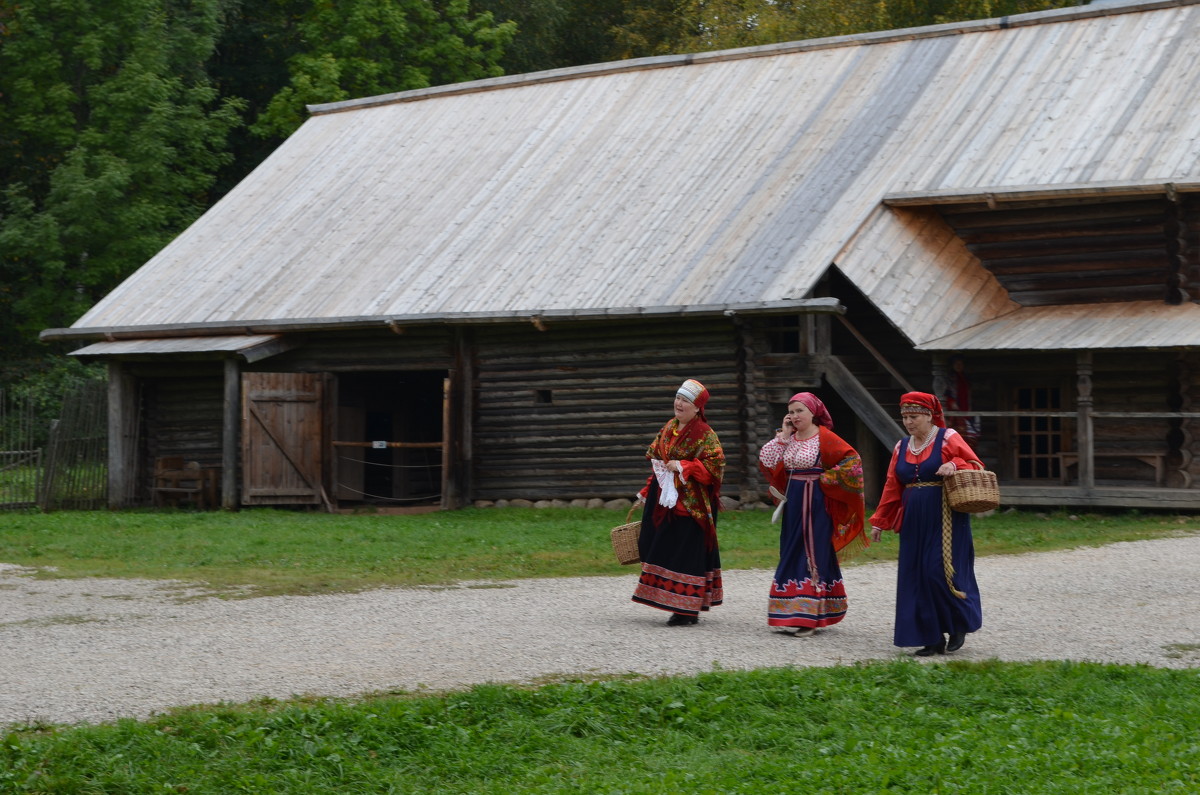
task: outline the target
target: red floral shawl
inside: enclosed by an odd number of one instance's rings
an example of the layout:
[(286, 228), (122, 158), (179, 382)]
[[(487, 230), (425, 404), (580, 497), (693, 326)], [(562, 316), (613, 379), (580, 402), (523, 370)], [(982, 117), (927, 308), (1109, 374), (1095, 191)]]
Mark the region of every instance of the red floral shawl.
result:
[[(857, 551), (848, 549), (851, 542), (857, 540), (859, 548), (865, 549), (870, 543), (864, 529), (865, 506), (862, 461), (856, 450), (827, 428), (819, 426), (820, 462), (823, 471), (818, 483), (826, 500), (826, 508), (833, 522), (832, 543), (840, 561)], [(788, 472), (782, 461), (769, 471), (760, 465), (769, 482), (781, 493), (786, 494)]]
[[(693, 461), (704, 467), (712, 481), (706, 484), (690, 478), (680, 484), (680, 478), (676, 477), (680, 500), (687, 512), (704, 530), (706, 546), (710, 550), (716, 546), (715, 514), (719, 509), (720, 487), (725, 466), (725, 457), (717, 435), (706, 422), (697, 417), (680, 431), (677, 419), (670, 419), (658, 433), (646, 452), (647, 459)], [(653, 518), (656, 526), (665, 521), (668, 509), (655, 504)]]

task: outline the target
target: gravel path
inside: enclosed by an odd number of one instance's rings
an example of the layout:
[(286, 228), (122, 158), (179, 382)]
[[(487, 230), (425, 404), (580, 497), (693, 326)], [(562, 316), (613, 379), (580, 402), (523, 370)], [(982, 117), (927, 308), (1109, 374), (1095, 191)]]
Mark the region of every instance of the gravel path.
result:
[[(447, 588), (390, 589), (331, 596), (180, 600), (188, 593), (176, 584), (112, 579), (38, 580), (19, 567), (0, 566), (0, 725), (28, 722), (91, 723), (151, 715), (174, 706), (306, 694), (344, 696), (380, 690), (442, 690), (488, 681), (528, 682), (561, 674), (669, 674), (788, 665), (832, 665), (908, 654), (890, 645), (896, 564), (877, 563), (845, 570), (851, 610), (843, 623), (806, 640), (775, 633), (765, 626), (765, 595), (771, 572), (755, 570), (726, 571), (726, 601), (693, 627), (665, 627), (665, 613), (632, 603), (633, 566), (618, 576), (463, 585)], [(1200, 666), (1200, 535), (1061, 552), (980, 558), (976, 567), (984, 602), (984, 625), (953, 658), (976, 660), (1074, 659), (1180, 668)]]

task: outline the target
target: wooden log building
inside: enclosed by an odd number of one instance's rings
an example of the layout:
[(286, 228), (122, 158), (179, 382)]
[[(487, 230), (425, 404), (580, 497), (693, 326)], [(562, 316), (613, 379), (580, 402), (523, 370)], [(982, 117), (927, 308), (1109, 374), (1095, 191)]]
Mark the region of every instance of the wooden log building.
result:
[(114, 507), (148, 503), (156, 497), (163, 461), (185, 461), (215, 485), (220, 505), (462, 505), (477, 500), (629, 497), (646, 478), (645, 449), (685, 377), (703, 380), (714, 393), (708, 412), (730, 458), (724, 495), (752, 502), (763, 498), (755, 451), (778, 424), (790, 393), (812, 389), (828, 402), (840, 432), (865, 454), (870, 496), (877, 496), (891, 447), (900, 436), (897, 397), (910, 388), (947, 394), (969, 382), (970, 406), (953, 419), (979, 429), (978, 452), (1000, 477), (1005, 504), (1200, 509), (1200, 114), (1193, 112), (1200, 78), (1200, 6), (1196, 0), (1093, 5), (1004, 18), (702, 54), (661, 57), (505, 77), (313, 107), (306, 123), (226, 197), (68, 329), (46, 330), (43, 339), (79, 341), (78, 356), (110, 363), (109, 501)]

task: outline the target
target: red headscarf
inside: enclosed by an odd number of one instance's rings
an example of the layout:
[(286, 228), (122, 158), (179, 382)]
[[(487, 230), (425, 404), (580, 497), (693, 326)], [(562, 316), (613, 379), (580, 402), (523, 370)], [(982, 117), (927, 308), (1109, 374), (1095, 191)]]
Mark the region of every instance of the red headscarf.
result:
[(910, 392), (902, 395), (900, 402), (901, 413), (906, 412), (930, 414), (934, 425), (942, 428), (946, 427), (941, 403), (935, 395), (921, 392)]
[(809, 409), (813, 416), (815, 424), (833, 430), (833, 421), (831, 416), (823, 402), (815, 395), (809, 392), (802, 392), (794, 395), (789, 399), (788, 403), (797, 402), (801, 402)]

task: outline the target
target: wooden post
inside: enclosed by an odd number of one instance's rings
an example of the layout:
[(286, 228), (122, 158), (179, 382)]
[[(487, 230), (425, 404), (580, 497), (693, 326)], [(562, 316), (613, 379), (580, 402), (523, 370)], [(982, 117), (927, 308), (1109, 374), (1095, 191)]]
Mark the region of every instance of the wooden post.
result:
[(941, 353), (935, 353), (932, 358), (932, 378), (933, 392), (944, 405), (949, 391), (949, 375), (948, 360), (946, 355)]
[(108, 504), (111, 509), (130, 507), (135, 500), (138, 468), (137, 451), (137, 431), (139, 424), (136, 381), (119, 361), (109, 361), (108, 370)]
[[(338, 423), (341, 413), (339, 408), (341, 381), (332, 373), (324, 373), (322, 419), (322, 500), (328, 513), (336, 513), (339, 505), (340, 459), (334, 446), (339, 433)], [(327, 482), (330, 489), (324, 488)]]
[(736, 353), (737, 381), (738, 391), (736, 405), (743, 467), (741, 482), (737, 486), (737, 497), (742, 503), (755, 501), (761, 491), (756, 463), (758, 454), (759, 417), (762, 412), (760, 405), (760, 385), (757, 376), (757, 366), (753, 343), (753, 329), (743, 318), (734, 315), (733, 323), (737, 349)]
[(808, 355), (827, 355), (832, 351), (830, 315), (821, 313), (811, 313), (804, 316), (807, 323)]
[[(864, 498), (869, 506), (876, 506), (882, 494), (887, 464), (890, 459), (890, 451), (876, 437), (870, 426), (859, 416), (855, 413), (855, 438), (857, 442), (856, 448), (860, 455), (864, 476)], [(876, 480), (877, 475), (883, 479)], [(886, 454), (887, 458), (882, 457)]]
[(452, 446), (449, 442), (453, 420), (453, 394), (451, 378), (447, 376), (443, 381), (442, 415), (443, 439), (440, 444), (442, 476), (441, 488), (442, 494), (441, 506), (443, 510), (451, 510), (459, 507), (459, 497), (456, 483), (452, 473), (454, 472)]
[(473, 353), (473, 336), (465, 329), (455, 328), (453, 332), (453, 364), (447, 375), (444, 386), (443, 425), (443, 447), (442, 508), (449, 510), (461, 507), (473, 499), (471, 480), (473, 449), (472, 445), (473, 389), (475, 377)]
[(1078, 391), (1077, 404), (1078, 419), (1077, 440), (1079, 480), (1080, 487), (1086, 490), (1094, 489), (1095, 483), (1093, 423), (1092, 412), (1093, 408), (1092, 385), (1093, 361), (1091, 351), (1082, 351), (1077, 354), (1077, 387)]
[(40, 509), (47, 512), (53, 509), (53, 495), (56, 488), (60, 457), (58, 453), (60, 448), (61, 417), (52, 421), (48, 442), (45, 448), (47, 455), (41, 460), (43, 479), (35, 498)]
[(224, 382), (222, 432), (222, 462), (221, 505), (224, 510), (236, 510), (239, 503), (237, 477), (241, 416), (241, 376), (239, 364), (235, 358), (229, 358), (224, 361)]

